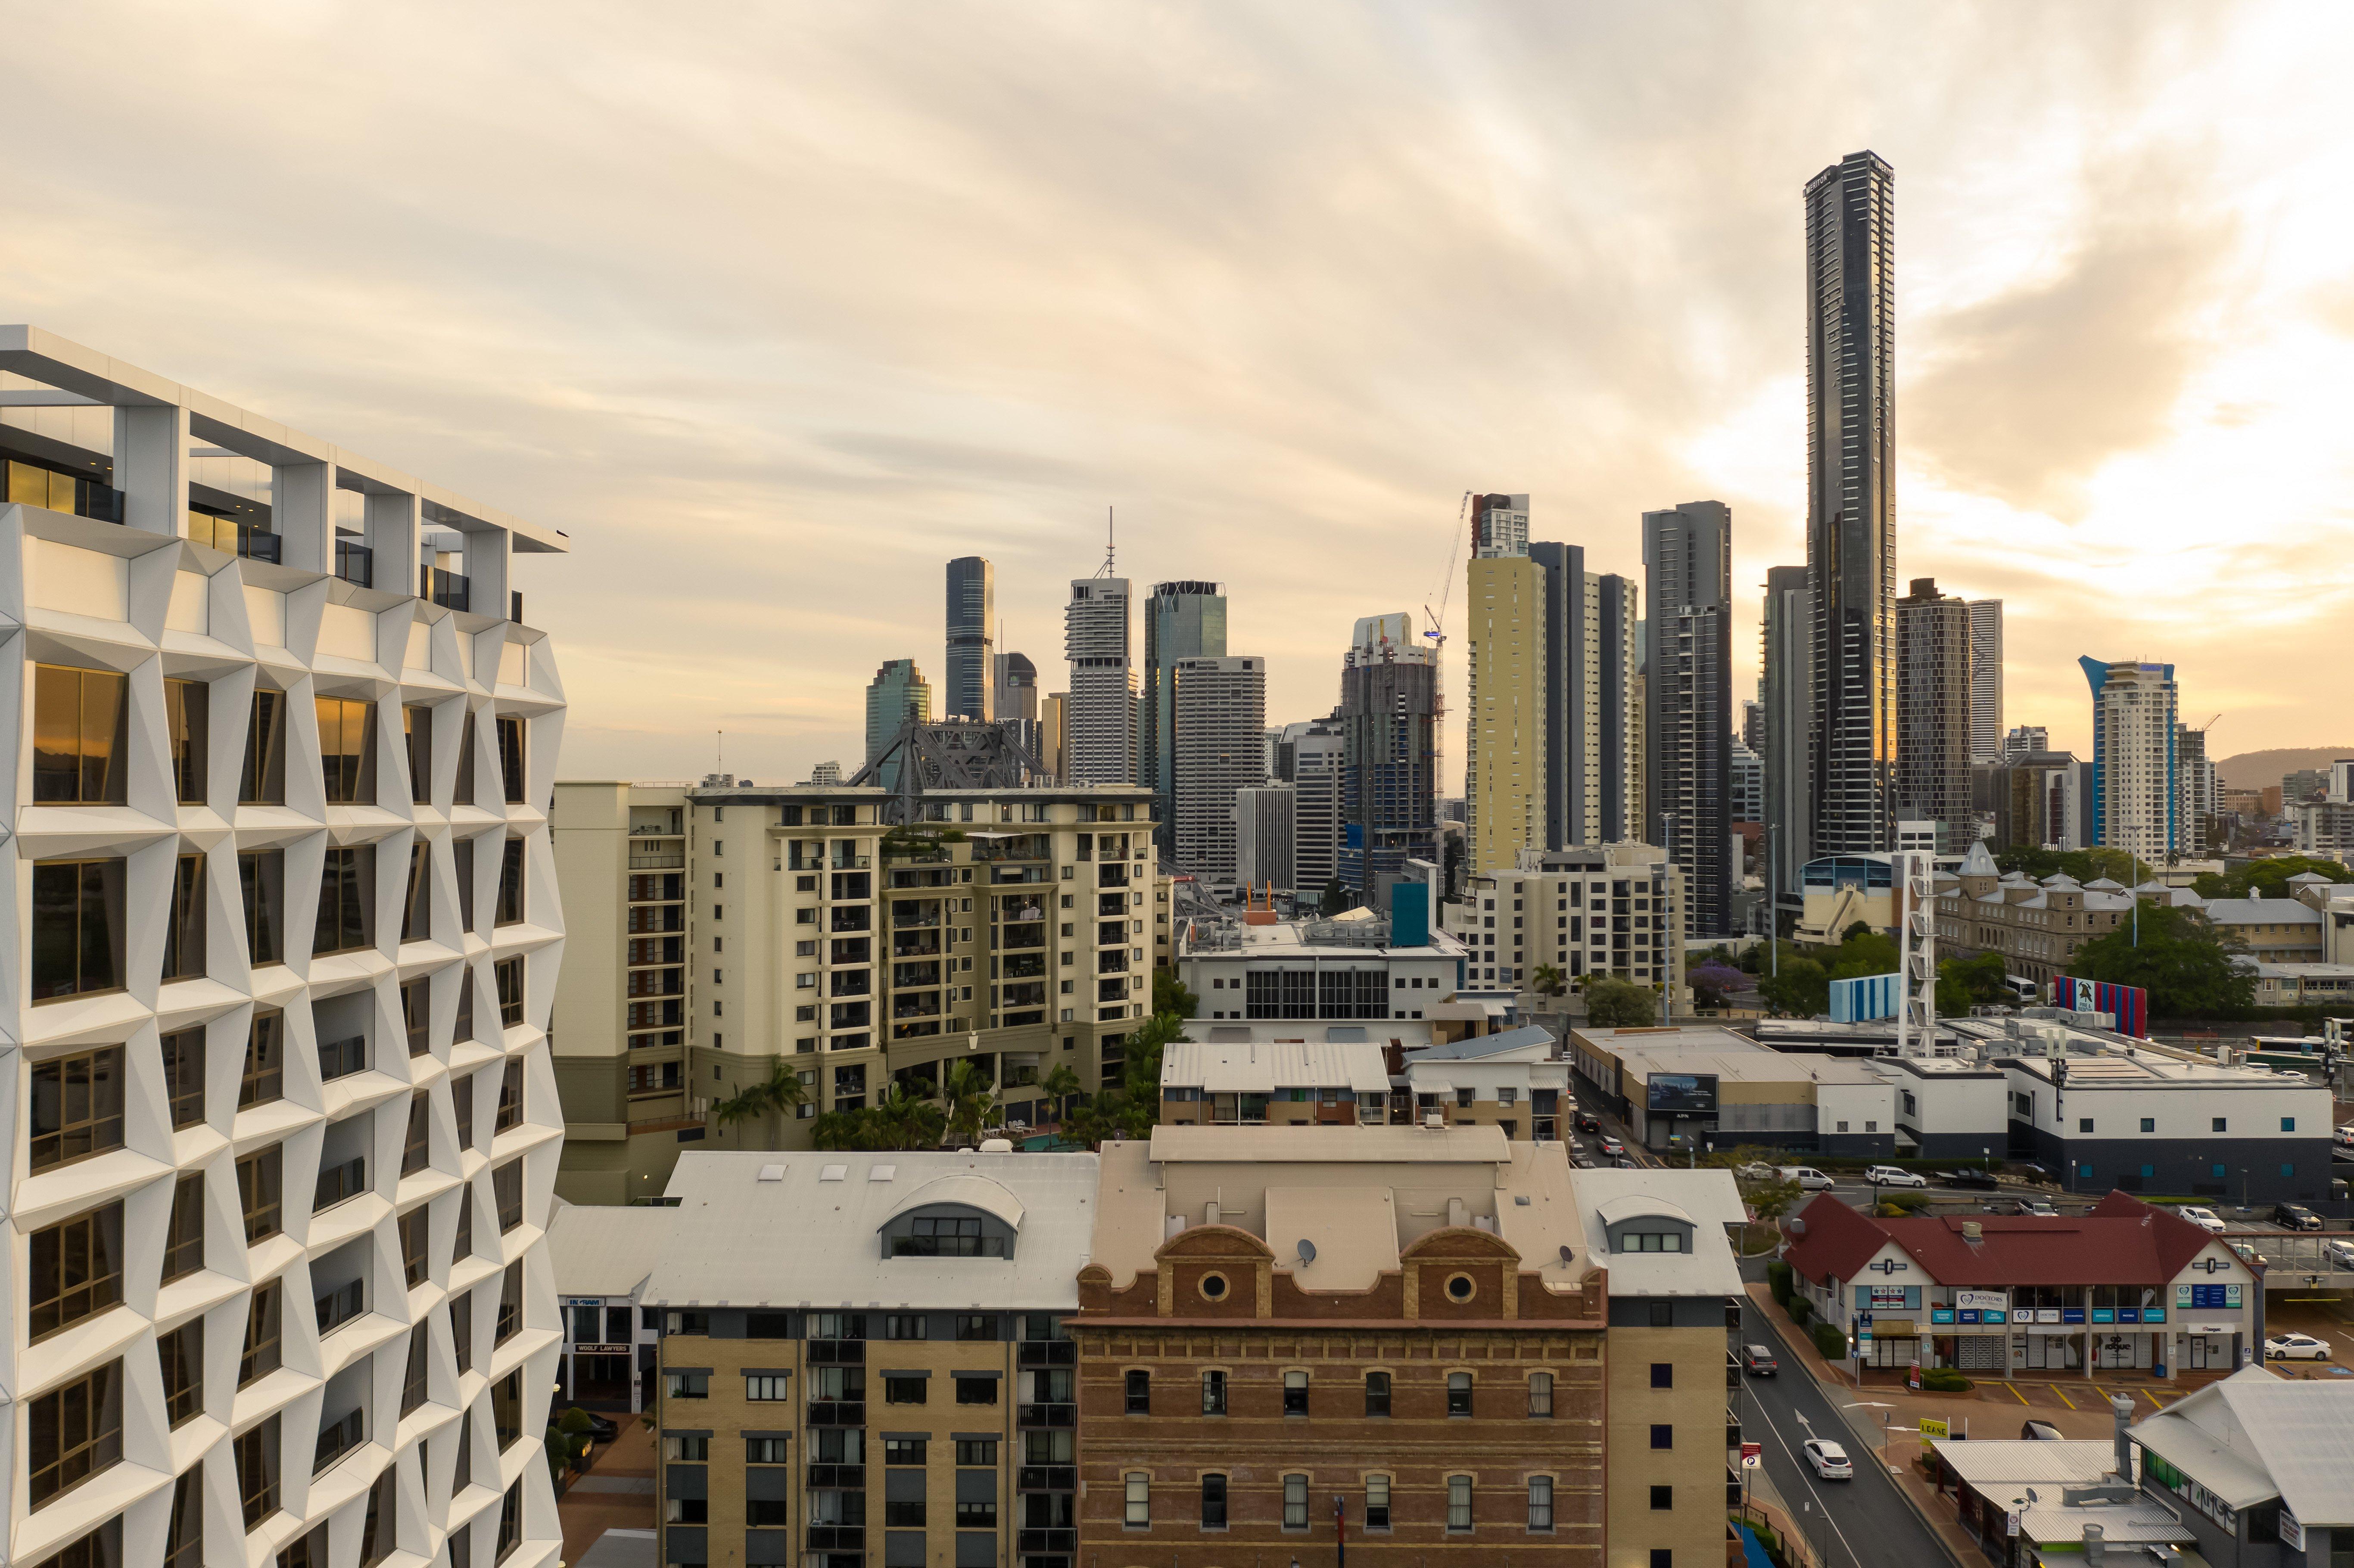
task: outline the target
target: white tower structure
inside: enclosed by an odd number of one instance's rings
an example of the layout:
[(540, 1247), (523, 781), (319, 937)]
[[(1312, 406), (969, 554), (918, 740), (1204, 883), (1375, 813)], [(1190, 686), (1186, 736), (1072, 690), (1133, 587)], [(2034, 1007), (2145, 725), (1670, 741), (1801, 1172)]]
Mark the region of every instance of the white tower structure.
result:
[(0, 644), (7, 660), (6, 944), (0, 948), (0, 1041), (10, 1245), (0, 1361), (9, 1563), (204, 1565), (272, 1562), (553, 1564), (562, 1538), (541, 1441), (562, 1336), (545, 1237), (563, 1130), (546, 1032), (564, 936), (546, 819), (566, 705), (552, 646), (508, 586), (514, 554), (567, 549), (565, 537), (32, 327), (0, 325)]
[(1070, 669), (1070, 687), (1065, 709), (1064, 747), (1066, 781), (1074, 783), (1124, 783), (1135, 780), (1137, 768), (1137, 679), (1131, 658), (1129, 580), (1100, 576), (1073, 581), (1066, 613), (1066, 649)]
[(1897, 1052), (1899, 1055), (1935, 1054), (1936, 966), (1935, 947), (1935, 873), (1934, 853), (1918, 850), (1901, 850), (1891, 856), (1901, 879), (1903, 911), (1899, 923), (1900, 970)]

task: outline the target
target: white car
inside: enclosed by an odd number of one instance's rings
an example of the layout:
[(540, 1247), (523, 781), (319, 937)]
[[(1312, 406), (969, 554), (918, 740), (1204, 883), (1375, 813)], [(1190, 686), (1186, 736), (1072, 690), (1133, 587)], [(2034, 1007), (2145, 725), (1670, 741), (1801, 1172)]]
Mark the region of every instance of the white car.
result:
[(2224, 1222), (2211, 1210), (2203, 1206), (2185, 1205), (2175, 1208), (2174, 1212), (2179, 1217), (2211, 1234), (2221, 1234), (2226, 1227)]
[(1820, 1438), (1808, 1438), (1802, 1446), (1805, 1457), (1819, 1477), (1824, 1479), (1853, 1479), (1853, 1464), (1843, 1447), (1836, 1442)]
[(2335, 1129), (2335, 1141), (2339, 1147), (2354, 1148), (2354, 1123)]
[(1925, 1188), (1928, 1184), (1926, 1176), (1892, 1166), (1873, 1166), (1864, 1171), (1863, 1180), (1867, 1182), (1882, 1186), (1912, 1188)]
[(2327, 1342), (2305, 1334), (2292, 1333), (2266, 1339), (2264, 1343), (2266, 1358), (2272, 1360), (2304, 1359), (2318, 1361), (2328, 1359), (2331, 1352)]
[(2325, 1243), (2324, 1255), (2335, 1268), (2354, 1270), (2354, 1243), (2340, 1240)]
[(1808, 1167), (1781, 1167), (1780, 1174), (1783, 1180), (1795, 1182), (1802, 1191), (1829, 1191), (1833, 1185), (1831, 1179), (1818, 1170)]

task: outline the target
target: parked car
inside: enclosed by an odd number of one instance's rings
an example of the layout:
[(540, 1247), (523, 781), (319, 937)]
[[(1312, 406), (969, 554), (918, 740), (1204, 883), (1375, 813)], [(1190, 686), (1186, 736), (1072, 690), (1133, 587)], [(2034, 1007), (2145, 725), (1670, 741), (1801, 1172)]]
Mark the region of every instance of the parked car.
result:
[(1882, 1186), (1914, 1188), (1925, 1188), (1928, 1184), (1926, 1176), (1893, 1166), (1876, 1165), (1867, 1169), (1863, 1174), (1863, 1181)]
[(1777, 1374), (1778, 1363), (1773, 1353), (1766, 1346), (1751, 1344), (1742, 1347), (1741, 1362), (1745, 1372), (1754, 1376), (1773, 1376)]
[(1583, 1152), (1577, 1152), (1571, 1156), (1574, 1167), (1579, 1169), (1596, 1169), (1594, 1160)]
[(1807, 1461), (1822, 1479), (1853, 1479), (1853, 1464), (1842, 1446), (1834, 1441), (1821, 1438), (1808, 1438), (1802, 1446)]
[(1761, 1162), (1751, 1162), (1736, 1167), (1735, 1173), (1739, 1179), (1756, 1181), (1772, 1181), (1777, 1174), (1776, 1167)]
[(2292, 1202), (2279, 1202), (2270, 1212), (2273, 1222), (2289, 1229), (2303, 1231), (2317, 1231), (2324, 1228), (2324, 1223), (2319, 1215), (2304, 1206)]
[(1834, 1185), (1831, 1178), (1810, 1166), (1781, 1167), (1780, 1173), (1784, 1180), (1794, 1181), (1804, 1191), (1828, 1191)]
[(2012, 1214), (2030, 1217), (2057, 1217), (2058, 1210), (2046, 1200), (2032, 1198), (2021, 1198), (2004, 1201), (1988, 1205), (1988, 1212), (2001, 1214)]
[(619, 1428), (613, 1421), (595, 1412), (583, 1410), (582, 1414), (588, 1417), (588, 1434), (598, 1444), (610, 1444), (617, 1438)]
[(2045, 1422), (2031, 1419), (2023, 1424), (2020, 1436), (2024, 1440), (2062, 1441), (2064, 1436), (2056, 1427)]
[(1620, 1139), (1614, 1136), (1606, 1136), (1601, 1139), (1600, 1147), (1603, 1153), (1614, 1157), (1620, 1156), (1625, 1152), (1624, 1146)]
[(2196, 1205), (2181, 1205), (2173, 1210), (2178, 1216), (2211, 1234), (2220, 1234), (2226, 1229), (2225, 1223), (2210, 1209)]
[(1589, 1134), (1598, 1134), (1602, 1131), (1600, 1119), (1595, 1113), (1584, 1112), (1578, 1116), (1576, 1124), (1579, 1131)]
[(2290, 1333), (2266, 1339), (2264, 1345), (2266, 1357), (2271, 1360), (2306, 1359), (2317, 1361), (2329, 1359), (2332, 1350), (2327, 1341), (2301, 1333)]
[(2335, 1268), (2354, 1270), (2354, 1242), (2338, 1240), (2327, 1243), (2323, 1249), (2326, 1257)]
[(1632, 1155), (1622, 1152), (1615, 1161), (1616, 1168), (1631, 1170), (1638, 1168), (1638, 1162)]
[(1958, 1188), (1992, 1191), (1999, 1188), (1999, 1179), (1989, 1171), (1977, 1168), (1964, 1168), (1958, 1170), (1936, 1173), (1939, 1180), (1946, 1185)]
[(2354, 1148), (2354, 1123), (2335, 1128), (2335, 1141), (2338, 1147)]

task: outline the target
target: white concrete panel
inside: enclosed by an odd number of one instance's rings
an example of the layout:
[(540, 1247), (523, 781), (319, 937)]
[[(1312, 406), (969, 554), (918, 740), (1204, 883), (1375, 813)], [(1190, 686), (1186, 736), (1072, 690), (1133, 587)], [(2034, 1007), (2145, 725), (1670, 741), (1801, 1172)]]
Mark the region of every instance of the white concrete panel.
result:
[(353, 606), (331, 603), (324, 606), (318, 638), (318, 652), (372, 663), (376, 660), (376, 617)]
[(430, 671), (430, 626), (423, 620), (413, 620), (408, 628), (403, 665), (405, 669)]
[(183, 571), (175, 574), (165, 621), (166, 629), (201, 635), (210, 635), (209, 579), (198, 573)]
[(279, 592), (247, 584), (243, 589), (251, 637), (257, 646), (285, 647), (286, 616), (285, 596)]
[(523, 686), (527, 680), (525, 651), (520, 644), (509, 641), (501, 649), (497, 684)]
[(28, 602), (32, 607), (121, 621), (128, 619), (129, 561), (122, 557), (73, 547), (45, 539), (27, 539)]

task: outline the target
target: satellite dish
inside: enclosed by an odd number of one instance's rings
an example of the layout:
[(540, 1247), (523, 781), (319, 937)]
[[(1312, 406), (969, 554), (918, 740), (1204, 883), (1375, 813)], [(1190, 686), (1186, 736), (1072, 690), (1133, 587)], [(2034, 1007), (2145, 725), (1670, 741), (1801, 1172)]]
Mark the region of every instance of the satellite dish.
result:
[(1560, 1261), (1565, 1266), (1570, 1265), (1573, 1261), (1573, 1249), (1567, 1245), (1564, 1245), (1559, 1247)]
[(1304, 1265), (1312, 1265), (1317, 1258), (1317, 1250), (1312, 1241), (1302, 1239), (1298, 1245), (1299, 1260)]

